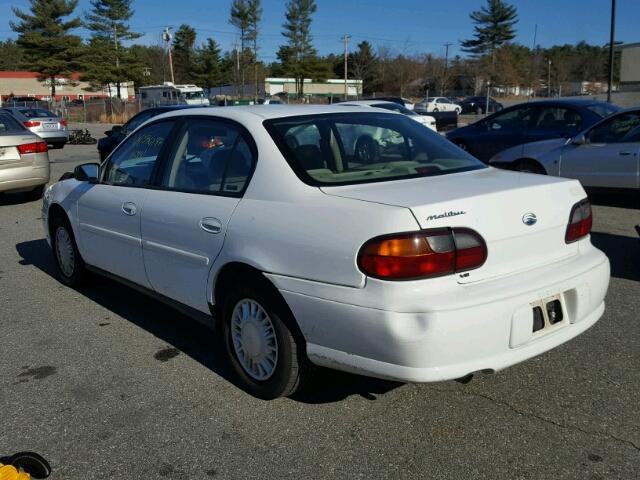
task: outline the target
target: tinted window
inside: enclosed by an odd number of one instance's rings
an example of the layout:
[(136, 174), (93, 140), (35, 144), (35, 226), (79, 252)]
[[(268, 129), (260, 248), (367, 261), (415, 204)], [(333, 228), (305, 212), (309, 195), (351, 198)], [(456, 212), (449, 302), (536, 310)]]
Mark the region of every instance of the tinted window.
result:
[(126, 124), (124, 128), (124, 133), (129, 133), (135, 130), (139, 126), (146, 121), (157, 114), (159, 112), (152, 110), (148, 110), (140, 113), (129, 120)]
[(616, 112), (620, 109), (619, 108), (610, 104), (603, 103), (601, 104), (596, 104), (587, 106), (586, 108), (596, 114), (603, 118)]
[(228, 123), (210, 119), (187, 120), (177, 137), (176, 145), (171, 154), (162, 182), (163, 186), (179, 190), (209, 193), (234, 193), (243, 191), (253, 166), (253, 155), (238, 127)]
[(528, 107), (522, 107), (503, 113), (501, 113), (493, 117), (489, 121), (489, 128), (493, 130), (522, 130), (529, 127), (535, 112), (534, 108)]
[(8, 114), (0, 113), (0, 134), (5, 133), (23, 132), (26, 130), (23, 125), (18, 122), (15, 118)]
[(588, 140), (592, 143), (616, 143), (625, 141), (635, 141), (628, 138), (636, 133), (635, 131), (640, 125), (640, 113), (632, 112), (618, 115), (594, 127), (587, 135)]
[[(445, 139), (405, 116), (380, 113), (340, 113), (275, 119), (266, 121), (265, 125), (287, 160), (303, 181), (312, 184), (340, 184), (363, 183), (435, 175), (485, 168), (483, 164), (459, 149)], [(296, 141), (287, 140), (288, 136)]]
[(53, 113), (44, 109), (19, 109), (19, 112), (28, 118), (40, 118), (55, 117), (57, 116)]
[(572, 109), (561, 107), (544, 107), (539, 110), (537, 118), (531, 127), (532, 130), (538, 130), (542, 131), (549, 130), (572, 130), (576, 132), (579, 130), (583, 123), (581, 115), (576, 111)]
[(164, 121), (144, 127), (125, 140), (120, 146), (108, 159), (104, 169), (103, 182), (109, 184), (131, 186), (144, 186), (150, 182), (155, 163), (165, 141), (168, 137), (174, 123), (173, 121)]

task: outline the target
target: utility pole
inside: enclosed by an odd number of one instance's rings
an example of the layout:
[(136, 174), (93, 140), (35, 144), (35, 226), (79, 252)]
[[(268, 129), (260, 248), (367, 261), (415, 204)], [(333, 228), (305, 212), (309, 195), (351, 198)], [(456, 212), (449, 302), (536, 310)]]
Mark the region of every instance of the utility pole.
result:
[(172, 36), (170, 32), (172, 29), (172, 27), (166, 27), (163, 32), (163, 39), (167, 44), (168, 51), (168, 55), (170, 70), (171, 82), (175, 84), (173, 64), (172, 61), (172, 49), (171, 44)]
[(348, 43), (351, 36), (345, 34), (342, 38), (344, 45), (344, 96), (346, 101), (348, 97), (348, 86), (347, 82), (348, 74)]
[(441, 96), (445, 96), (445, 89), (447, 80), (448, 70), (448, 57), (449, 47), (453, 45), (453, 44), (448, 42), (444, 44), (445, 48), (445, 58), (443, 74), (442, 82), (441, 87)]
[(609, 63), (608, 67), (609, 71), (609, 79), (607, 93), (607, 102), (611, 102), (612, 87), (613, 81), (614, 52), (615, 32), (616, 10), (616, 0), (612, 0), (611, 5), (611, 19), (610, 34), (609, 57)]
[(548, 60), (548, 72), (547, 91), (547, 97), (550, 98), (551, 96), (551, 68), (552, 62), (550, 58)]

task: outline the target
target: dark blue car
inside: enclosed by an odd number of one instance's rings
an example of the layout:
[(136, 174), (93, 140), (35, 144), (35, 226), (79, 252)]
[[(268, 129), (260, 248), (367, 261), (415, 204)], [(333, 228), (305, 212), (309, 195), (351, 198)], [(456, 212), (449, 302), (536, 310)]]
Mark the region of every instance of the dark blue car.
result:
[(576, 99), (574, 100), (556, 100), (536, 101), (520, 104), (504, 109), (468, 126), (459, 128), (448, 133), (447, 138), (485, 163), (494, 155), (505, 149), (526, 143), (555, 138), (568, 138), (573, 136), (611, 114), (617, 112), (619, 108), (611, 104), (592, 100)]

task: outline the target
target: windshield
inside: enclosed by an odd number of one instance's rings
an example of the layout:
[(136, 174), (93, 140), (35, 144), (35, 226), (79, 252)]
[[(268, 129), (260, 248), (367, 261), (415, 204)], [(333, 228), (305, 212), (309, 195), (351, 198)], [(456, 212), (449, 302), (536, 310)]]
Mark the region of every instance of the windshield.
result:
[(405, 115), (412, 116), (417, 116), (418, 114), (411, 110), (401, 105), (393, 103), (382, 103), (378, 104), (371, 104), (372, 107), (380, 108), (397, 112)]
[(44, 109), (19, 109), (20, 113), (21, 113), (28, 118), (40, 118), (55, 117), (56, 115), (51, 112)]
[(184, 92), (183, 91), (182, 96), (187, 99), (199, 99), (204, 98), (204, 93), (205, 92), (201, 91), (199, 92)]
[(439, 175), (464, 171), (487, 168), (483, 163), (464, 152), (444, 138), (405, 116), (381, 113), (333, 113), (327, 114), (280, 118), (265, 121), (264, 125), (295, 172), (305, 182), (312, 185), (339, 185), (374, 182)]

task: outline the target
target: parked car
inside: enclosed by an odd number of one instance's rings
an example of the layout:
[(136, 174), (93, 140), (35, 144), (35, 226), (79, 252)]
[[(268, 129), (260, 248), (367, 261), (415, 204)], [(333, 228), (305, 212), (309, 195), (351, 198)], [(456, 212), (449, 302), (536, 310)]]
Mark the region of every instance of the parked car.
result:
[(414, 111), (394, 102), (374, 100), (362, 100), (360, 101), (351, 101), (335, 104), (339, 106), (360, 106), (376, 108), (392, 111), (406, 115), (412, 119), (432, 130), (437, 132), (436, 120), (433, 116), (420, 115)]
[(505, 149), (531, 142), (555, 138), (568, 138), (599, 121), (604, 117), (619, 110), (616, 106), (603, 102), (580, 100), (555, 100), (530, 102), (516, 105), (498, 112), (470, 125), (449, 132), (447, 136), (451, 141), (484, 162), (488, 162), (491, 157)]
[(286, 103), (281, 100), (282, 99), (275, 97), (271, 97), (273, 98), (264, 98), (258, 99), (257, 103), (261, 105), (282, 105)]
[(25, 127), (6, 111), (0, 111), (0, 193), (23, 192), (33, 200), (41, 197), (45, 186), (50, 178), (50, 170), (47, 143)]
[(503, 109), (503, 105), (492, 98), (489, 99), (489, 109), (487, 113), (487, 103), (486, 96), (473, 96), (461, 100), (458, 104), (461, 108), (461, 113), (466, 114), (482, 114), (496, 112)]
[(46, 109), (25, 107), (10, 107), (3, 109), (12, 115), (26, 127), (31, 131), (36, 134), (54, 148), (63, 148), (69, 139), (69, 134), (67, 121)]
[(169, 105), (154, 107), (143, 110), (131, 118), (123, 125), (115, 125), (109, 130), (105, 132), (106, 136), (98, 140), (97, 145), (100, 161), (104, 161), (107, 157), (126, 137), (130, 133), (143, 123), (153, 117), (170, 111), (188, 108), (203, 108), (199, 105)]
[(546, 174), (578, 179), (583, 186), (635, 190), (640, 189), (640, 109), (636, 108), (620, 112), (604, 119), (568, 140), (563, 138), (530, 143), (508, 149), (495, 155), (490, 161), (491, 165), (528, 172)]
[[(241, 385), (254, 395), (268, 399), (294, 392), (308, 373), (308, 363), (399, 381), (424, 382), (463, 378), (475, 372), (494, 372), (554, 348), (590, 328), (602, 316), (609, 277), (609, 260), (590, 242), (591, 208), (578, 181), (490, 168), (406, 116), (354, 107), (322, 106), (261, 106), (180, 110), (158, 115), (130, 134), (102, 164), (84, 164), (45, 192), (41, 216), (61, 283), (80, 286), (88, 272), (97, 272), (127, 283), (205, 322), (218, 325), (226, 354)], [(357, 149), (379, 128), (392, 141), (380, 143), (378, 150)]]
[(399, 104), (410, 110), (413, 110), (415, 105), (411, 100), (403, 97), (376, 97), (372, 98), (366, 98), (362, 100), (368, 100), (387, 101)]
[(445, 112), (455, 112), (460, 115), (462, 107), (449, 98), (443, 97), (429, 97), (424, 101), (415, 104), (414, 110), (418, 113)]

